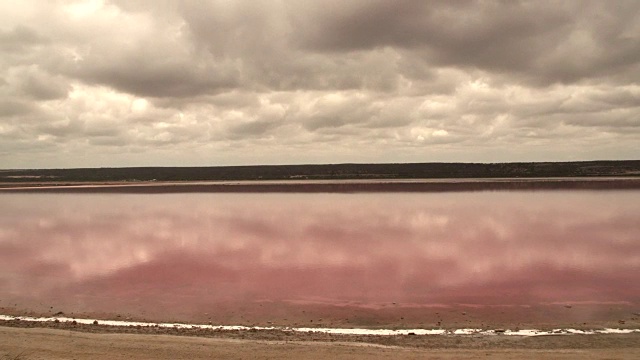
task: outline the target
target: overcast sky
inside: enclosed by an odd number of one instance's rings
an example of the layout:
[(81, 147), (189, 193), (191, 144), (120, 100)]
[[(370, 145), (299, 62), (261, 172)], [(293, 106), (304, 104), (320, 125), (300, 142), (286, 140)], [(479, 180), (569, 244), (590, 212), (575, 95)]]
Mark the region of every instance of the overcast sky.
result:
[(451, 162), (555, 161), (601, 159), (640, 159), (640, 1), (440, 1), (405, 0), (175, 1), (153, 0), (33, 1), (0, 1), (0, 168), (213, 165), (369, 162)]

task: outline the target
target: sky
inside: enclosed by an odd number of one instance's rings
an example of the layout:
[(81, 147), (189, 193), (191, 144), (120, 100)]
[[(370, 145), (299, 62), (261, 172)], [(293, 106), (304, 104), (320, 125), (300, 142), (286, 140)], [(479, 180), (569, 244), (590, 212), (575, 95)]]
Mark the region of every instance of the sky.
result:
[(560, 161), (608, 159), (640, 159), (640, 1), (571, 1), (263, 0), (179, 1), (159, 0), (19, 1), (0, 0), (0, 168), (52, 168), (130, 166), (194, 166), (329, 163)]

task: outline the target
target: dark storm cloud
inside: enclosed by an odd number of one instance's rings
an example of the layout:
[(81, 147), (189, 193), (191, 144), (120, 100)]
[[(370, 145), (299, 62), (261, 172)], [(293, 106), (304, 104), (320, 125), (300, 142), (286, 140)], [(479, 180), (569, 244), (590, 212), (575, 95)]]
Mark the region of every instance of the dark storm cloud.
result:
[(92, 154), (102, 159), (106, 149), (113, 150), (114, 165), (131, 157), (131, 148), (141, 155), (139, 162), (168, 164), (163, 148), (174, 153), (180, 164), (241, 163), (248, 161), (246, 148), (270, 162), (431, 161), (565, 160), (581, 156), (579, 149), (593, 153), (602, 148), (604, 158), (626, 158), (635, 153), (640, 99), (640, 3), (636, 1), (419, 1), (415, 0), (289, 1), (150, 1), (71, 0), (0, 5), (0, 135), (3, 140), (20, 133), (20, 141), (33, 143), (34, 154), (25, 153), (23, 143), (6, 140), (0, 166), (19, 166), (18, 157), (11, 155), (12, 146), (22, 159), (41, 159), (41, 149), (54, 147), (66, 154)]
[[(159, 97), (191, 97), (196, 95), (219, 92), (231, 89), (237, 84), (237, 71), (232, 68), (224, 67), (220, 68), (212, 67), (200, 71), (192, 68), (193, 64), (187, 62), (157, 63), (149, 56), (142, 55), (138, 58), (122, 59), (123, 63), (114, 65), (113, 63), (92, 63), (87, 66), (72, 70), (68, 74), (82, 79), (85, 83), (107, 85), (124, 92), (140, 96)], [(132, 67), (131, 64), (138, 64)]]
[(260, 136), (264, 134), (270, 130), (275, 128), (279, 126), (279, 124), (274, 122), (264, 121), (250, 121), (247, 122), (231, 126), (229, 130), (232, 135), (232, 138), (243, 138), (247, 137)]
[(30, 113), (35, 110), (35, 107), (30, 103), (18, 100), (11, 100), (7, 99), (5, 100), (0, 100), (0, 117), (9, 117), (29, 114)]
[(23, 71), (16, 75), (20, 77), (20, 83), (18, 86), (22, 94), (30, 97), (36, 100), (53, 100), (67, 97), (67, 93), (72, 89), (67, 80), (60, 76), (52, 76), (35, 68), (32, 67)]
[(180, 8), (183, 19), (196, 48), (209, 54), (216, 59), (235, 59), (243, 68), (243, 86), (258, 89), (289, 90), (303, 89), (316, 90), (343, 90), (357, 88), (371, 88), (379, 90), (393, 89), (397, 80), (397, 75), (394, 67), (395, 59), (383, 52), (369, 52), (357, 54), (344, 54), (338, 57), (291, 48), (291, 36), (299, 30), (295, 26), (295, 15), (288, 12), (289, 2), (238, 1), (233, 3), (217, 2), (193, 2), (183, 3)]
[(304, 127), (311, 131), (323, 128), (330, 128), (341, 127), (347, 125), (352, 125), (367, 121), (370, 117), (365, 99), (350, 96), (340, 97), (331, 96), (319, 99), (311, 105), (307, 113), (307, 117), (304, 121)]
[(633, 1), (619, 1), (608, 3), (590, 1), (576, 2), (540, 2), (530, 1), (492, 2), (486, 1), (427, 2), (418, 0), (380, 1), (331, 2), (318, 4), (298, 19), (301, 30), (294, 34), (295, 44), (308, 50), (338, 53), (382, 47), (392, 47), (409, 51), (409, 56), (417, 56), (438, 65), (474, 67), (490, 71), (521, 73), (532, 79), (543, 77), (546, 82), (571, 82), (583, 78), (603, 75), (624, 69), (631, 70), (640, 63), (640, 42), (633, 24), (638, 21), (639, 2)]
[(47, 42), (47, 38), (39, 34), (31, 28), (20, 25), (0, 32), (0, 49), (4, 52), (12, 53), (13, 52), (19, 52), (23, 51), (31, 46), (42, 44)]

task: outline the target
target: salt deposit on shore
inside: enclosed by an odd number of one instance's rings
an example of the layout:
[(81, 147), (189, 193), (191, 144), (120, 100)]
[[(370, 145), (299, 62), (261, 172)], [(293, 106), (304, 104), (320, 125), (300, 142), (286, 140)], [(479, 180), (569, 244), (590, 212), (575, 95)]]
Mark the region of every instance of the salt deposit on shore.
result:
[(315, 332), (339, 335), (367, 335), (384, 336), (407, 335), (475, 335), (492, 336), (496, 335), (517, 336), (571, 335), (576, 334), (584, 335), (607, 334), (627, 334), (640, 332), (640, 329), (628, 329), (610, 328), (586, 330), (570, 329), (572, 328), (547, 330), (529, 329), (519, 329), (515, 330), (505, 329), (492, 329), (488, 330), (478, 329), (376, 329), (350, 328), (326, 328), (292, 327), (259, 327), (210, 325), (198, 324), (168, 323), (141, 322), (112, 320), (105, 320), (83, 319), (64, 317), (36, 317), (0, 315), (0, 321), (51, 322), (59, 322), (120, 327), (153, 327), (231, 331), (238, 330), (275, 330), (310, 333)]

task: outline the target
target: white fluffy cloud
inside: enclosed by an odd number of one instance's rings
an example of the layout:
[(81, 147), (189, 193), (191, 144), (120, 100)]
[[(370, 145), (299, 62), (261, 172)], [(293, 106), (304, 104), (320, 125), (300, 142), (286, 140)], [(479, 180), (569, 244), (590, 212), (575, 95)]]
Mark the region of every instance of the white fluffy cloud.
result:
[(0, 4), (0, 168), (153, 165), (221, 165), (225, 164), (341, 162), (504, 161), (609, 159), (639, 158), (640, 127), (640, 3), (633, 1), (523, 1), (519, 2), (329, 1), (87, 1), (26, 1)]

